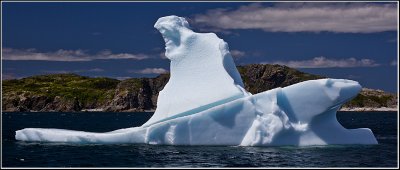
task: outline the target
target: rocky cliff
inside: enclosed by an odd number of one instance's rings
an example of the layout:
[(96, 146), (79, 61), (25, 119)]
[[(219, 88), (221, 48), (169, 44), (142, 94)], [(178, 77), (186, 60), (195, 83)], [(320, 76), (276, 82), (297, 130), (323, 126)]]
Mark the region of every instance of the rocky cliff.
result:
[[(16, 80), (3, 80), (2, 111), (13, 112), (38, 111), (45, 112), (51, 111), (62, 112), (73, 112), (93, 109), (113, 112), (130, 111), (150, 111), (156, 109), (158, 93), (163, 89), (169, 78), (169, 74), (163, 74), (153, 78), (133, 78), (120, 81), (115, 79), (105, 78), (91, 78), (74, 74), (55, 74), (49, 75), (34, 76)], [(279, 87), (285, 87), (303, 81), (324, 78), (323, 76), (309, 74), (284, 66), (279, 65), (257, 64), (242, 66), (237, 66), (245, 85), (245, 88), (253, 94)], [(365, 89), (354, 99), (344, 106), (348, 108), (367, 107), (386, 107), (397, 108), (397, 96), (393, 94), (387, 93), (379, 90)]]
[(361, 92), (352, 100), (344, 105), (342, 110), (357, 111), (381, 110), (397, 110), (397, 97), (395, 94), (387, 93), (381, 90), (377, 90), (365, 88), (363, 88)]

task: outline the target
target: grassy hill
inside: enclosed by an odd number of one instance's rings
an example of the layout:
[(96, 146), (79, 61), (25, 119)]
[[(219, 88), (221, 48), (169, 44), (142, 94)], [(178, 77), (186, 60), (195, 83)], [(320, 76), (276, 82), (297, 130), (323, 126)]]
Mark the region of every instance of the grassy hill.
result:
[[(16, 80), (3, 80), (3, 93), (2, 97), (3, 101), (3, 108), (12, 105), (21, 107), (29, 110), (33, 109), (35, 110), (46, 106), (47, 104), (55, 101), (65, 107), (67, 107), (77, 101), (80, 107), (92, 107), (101, 106), (113, 98), (115, 88), (121, 82), (118, 80), (103, 77), (99, 78), (93, 78), (71, 74), (53, 74), (51, 75), (46, 75), (34, 76)], [(51, 111), (52, 107), (45, 108)], [(81, 108), (75, 108), (79, 110)]]

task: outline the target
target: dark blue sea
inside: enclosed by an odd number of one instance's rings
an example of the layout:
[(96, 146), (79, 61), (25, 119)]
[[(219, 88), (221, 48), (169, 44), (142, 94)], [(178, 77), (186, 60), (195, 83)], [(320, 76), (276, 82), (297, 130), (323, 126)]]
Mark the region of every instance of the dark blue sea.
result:
[(361, 127), (370, 128), (375, 135), (379, 143), (378, 145), (339, 145), (296, 147), (292, 146), (278, 147), (248, 147), (194, 146), (164, 146), (137, 144), (103, 145), (90, 145), (43, 143), (31, 143), (16, 141), (14, 136), (16, 130), (30, 127), (45, 128), (56, 128), (100, 132), (105, 132), (123, 128), (139, 126), (145, 122), (151, 117), (152, 113), (37, 113), (2, 113), (2, 167), (9, 167), (394, 167), (398, 166), (397, 129), (397, 112), (339, 112), (336, 117), (345, 128), (357, 128)]

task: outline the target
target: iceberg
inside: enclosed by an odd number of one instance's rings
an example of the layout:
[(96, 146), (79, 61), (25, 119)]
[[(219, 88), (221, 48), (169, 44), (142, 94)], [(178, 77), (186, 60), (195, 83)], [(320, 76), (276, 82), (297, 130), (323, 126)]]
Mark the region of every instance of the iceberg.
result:
[(341, 106), (359, 93), (361, 88), (358, 82), (344, 79), (323, 79), (306, 81), (282, 88), (277, 88), (253, 95), (245, 90), (241, 77), (236, 68), (228, 47), (228, 44), (213, 33), (196, 33), (191, 30), (186, 19), (176, 16), (167, 16), (158, 19), (154, 27), (158, 29), (162, 35), (166, 44), (166, 57), (171, 60), (170, 71), (170, 79), (158, 97), (157, 108), (153, 116), (142, 126), (117, 130), (104, 133), (98, 133), (57, 129), (27, 128), (16, 131), (15, 139), (23, 141), (73, 143), (115, 144), (124, 143), (136, 143), (178, 145), (222, 145), (245, 146), (268, 146), (291, 145), (300, 146), (338, 144), (378, 144), (371, 130), (367, 128), (351, 129), (344, 128), (336, 119), (336, 113)]
[(154, 27), (160, 31), (166, 44), (166, 51), (165, 56), (171, 60), (170, 69), (170, 79), (158, 96), (156, 111), (149, 121), (144, 124), (146, 126), (172, 118), (193, 114), (198, 112), (248, 95), (248, 93), (244, 90), (242, 81), (229, 52), (227, 43), (212, 33), (196, 33), (189, 29), (189, 24), (184, 18), (178, 17), (162, 17), (156, 22)]

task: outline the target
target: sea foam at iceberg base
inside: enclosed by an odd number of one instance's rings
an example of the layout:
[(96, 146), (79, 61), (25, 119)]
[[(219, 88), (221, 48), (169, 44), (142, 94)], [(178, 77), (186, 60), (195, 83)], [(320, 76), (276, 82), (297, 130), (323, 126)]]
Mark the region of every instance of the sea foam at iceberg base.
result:
[(159, 94), (155, 113), (143, 126), (124, 129), (103, 133), (97, 133), (57, 129), (28, 128), (16, 131), (16, 139), (24, 141), (72, 143), (90, 143), (103, 144), (136, 143), (177, 145), (224, 145), (257, 146), (295, 145), (299, 146), (337, 144), (378, 144), (371, 130), (366, 128), (352, 129), (346, 129), (336, 120), (336, 112), (342, 105), (357, 95), (361, 89), (359, 83), (351, 80), (337, 79), (328, 79), (312, 80), (299, 83), (283, 88), (277, 88), (253, 95), (245, 90), (241, 77), (236, 68), (226, 42), (219, 38), (213, 33), (196, 33), (191, 30), (188, 23), (184, 18), (175, 16), (167, 16), (159, 19), (155, 25), (162, 35), (166, 44), (166, 57), (171, 60), (170, 71), (170, 79), (164, 88)]

